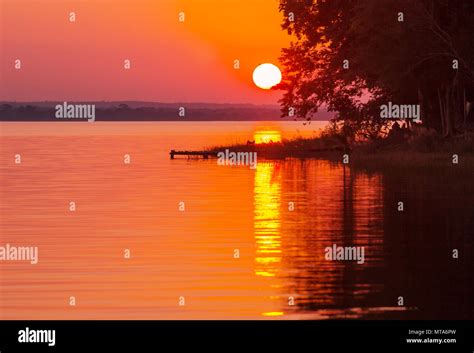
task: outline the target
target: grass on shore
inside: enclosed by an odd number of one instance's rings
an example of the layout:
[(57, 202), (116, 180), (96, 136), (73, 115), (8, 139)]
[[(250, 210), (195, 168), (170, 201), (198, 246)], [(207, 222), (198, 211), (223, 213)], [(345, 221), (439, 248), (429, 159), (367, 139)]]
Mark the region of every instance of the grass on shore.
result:
[[(278, 159), (295, 158), (304, 159), (308, 158), (323, 159), (341, 163), (344, 154), (349, 154), (350, 164), (355, 167), (372, 170), (385, 170), (396, 169), (397, 171), (419, 169), (438, 171), (450, 166), (455, 166), (461, 174), (468, 173), (471, 177), (474, 176), (474, 132), (463, 136), (450, 139), (444, 139), (435, 135), (419, 134), (401, 142), (394, 143), (386, 139), (356, 144), (347, 149), (334, 138), (328, 137), (306, 138), (298, 138), (275, 143), (251, 145), (243, 144), (236, 144), (228, 146), (215, 146), (206, 150), (216, 152), (227, 150), (237, 152), (257, 152), (258, 159)], [(454, 155), (458, 155), (458, 164), (453, 163)]]

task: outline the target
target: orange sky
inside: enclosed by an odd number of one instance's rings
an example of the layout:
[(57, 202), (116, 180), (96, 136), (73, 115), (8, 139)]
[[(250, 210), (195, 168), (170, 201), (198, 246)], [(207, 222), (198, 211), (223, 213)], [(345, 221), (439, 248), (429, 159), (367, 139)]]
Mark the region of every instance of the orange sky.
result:
[[(275, 103), (282, 93), (259, 90), (252, 82), (252, 71), (259, 63), (270, 62), (277, 64), (281, 48), (287, 45), (290, 38), (280, 27), (282, 17), (278, 10), (279, 0), (97, 0), (93, 1), (53, 0), (1, 0), (0, 39), (1, 71), (0, 100), (148, 100), (166, 102)], [(131, 59), (131, 70), (123, 70), (124, 59)], [(15, 58), (22, 61), (22, 70), (14, 70)], [(71, 23), (68, 16), (72, 10), (76, 15), (76, 23)], [(177, 21), (180, 10), (186, 15), (184, 23)], [(234, 59), (240, 59), (240, 70), (233, 69)]]

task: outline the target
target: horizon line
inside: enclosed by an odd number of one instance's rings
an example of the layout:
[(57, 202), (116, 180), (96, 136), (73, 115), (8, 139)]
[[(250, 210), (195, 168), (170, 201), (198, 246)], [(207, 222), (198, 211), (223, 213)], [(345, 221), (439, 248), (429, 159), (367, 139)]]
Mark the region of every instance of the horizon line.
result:
[(268, 104), (246, 103), (228, 103), (206, 102), (168, 102), (164, 101), (136, 100), (0, 100), (0, 104), (3, 103), (42, 103), (73, 102), (88, 102), (111, 103), (124, 103), (128, 102), (137, 103), (167, 104), (173, 105), (176, 104), (183, 104), (222, 105), (242, 105), (261, 106), (280, 107), (280, 104)]

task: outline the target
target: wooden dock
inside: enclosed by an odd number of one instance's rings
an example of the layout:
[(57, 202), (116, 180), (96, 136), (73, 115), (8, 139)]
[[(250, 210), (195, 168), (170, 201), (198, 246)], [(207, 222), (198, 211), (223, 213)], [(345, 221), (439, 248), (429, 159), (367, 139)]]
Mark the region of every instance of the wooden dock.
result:
[[(271, 149), (266, 151), (263, 147), (261, 153), (257, 147), (251, 151), (241, 151), (244, 152), (256, 152), (260, 153), (265, 157), (272, 157), (279, 156), (284, 158), (293, 156), (296, 157), (311, 157), (311, 155), (316, 155), (321, 152), (350, 152), (350, 149), (345, 146), (330, 146), (332, 147), (318, 148), (313, 148), (300, 151), (297, 154), (293, 153), (288, 153), (288, 151), (282, 150), (273, 150)], [(169, 153), (171, 159), (175, 159), (175, 156), (186, 156), (188, 159), (192, 157), (206, 159), (213, 157), (217, 158), (218, 152), (202, 151), (190, 151), (186, 150), (182, 151), (172, 149)]]
[(201, 157), (204, 159), (209, 159), (209, 157), (217, 157), (217, 152), (201, 151), (181, 151), (171, 150), (169, 154), (170, 155), (170, 159), (174, 159), (176, 155), (177, 156), (187, 156), (188, 158), (193, 157), (197, 157), (197, 158)]

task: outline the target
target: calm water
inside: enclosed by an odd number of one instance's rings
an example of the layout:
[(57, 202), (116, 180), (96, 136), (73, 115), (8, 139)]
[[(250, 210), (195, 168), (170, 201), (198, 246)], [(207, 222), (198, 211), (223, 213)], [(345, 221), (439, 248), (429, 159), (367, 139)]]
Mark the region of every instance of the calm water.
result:
[[(256, 129), (281, 130), (283, 136), (308, 135), (321, 125), (304, 126), (292, 123), (205, 123), (1, 123), (1, 189), (0, 245), (39, 246), (39, 263), (0, 262), (0, 319), (145, 319), (374, 318), (473, 318), (472, 241), (474, 198), (471, 182), (450, 182), (444, 176), (395, 173), (369, 173), (321, 160), (259, 161), (258, 168), (220, 166), (213, 160), (168, 159), (169, 149), (200, 149), (205, 146), (251, 140)], [(341, 246), (365, 246), (365, 263), (325, 260), (325, 248), (334, 244)], [(397, 212), (396, 203), (405, 200), (405, 212)], [(452, 248), (459, 249), (459, 260), (452, 259)], [(22, 164), (14, 164), (15, 154), (21, 154)], [(122, 162), (125, 154), (132, 156), (130, 165)], [(68, 210), (70, 200), (76, 203), (75, 213)], [(185, 202), (185, 212), (178, 211), (179, 202)], [(130, 249), (131, 259), (124, 258), (124, 249)], [(69, 306), (70, 296), (75, 296), (76, 306)], [(404, 300), (404, 307), (396, 305), (400, 295)], [(289, 211), (289, 202), (294, 202), (295, 210)], [(241, 258), (234, 258), (235, 249)]]

